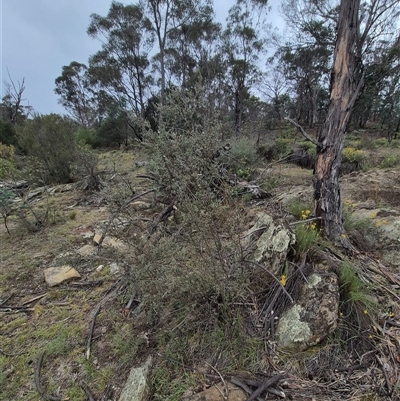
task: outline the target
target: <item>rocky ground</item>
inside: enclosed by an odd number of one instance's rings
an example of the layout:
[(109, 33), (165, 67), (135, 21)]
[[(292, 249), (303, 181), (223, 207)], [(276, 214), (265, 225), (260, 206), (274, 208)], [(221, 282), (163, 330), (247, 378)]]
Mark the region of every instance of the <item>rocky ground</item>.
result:
[[(73, 184), (26, 192), (25, 197), (30, 196), (28, 215), (32, 211), (46, 219), (41, 227), (34, 227), (35, 220), (12, 215), (8, 220), (9, 235), (4, 226), (0, 226), (0, 400), (127, 400), (126, 391), (121, 394), (131, 369), (143, 365), (151, 355), (151, 374), (161, 388), (163, 384), (162, 376), (169, 377), (160, 367), (163, 360), (171, 359), (160, 346), (157, 329), (152, 330), (146, 318), (144, 296), (132, 283), (132, 274), (138, 243), (149, 237), (149, 229), (159, 220), (168, 203), (162, 203), (154, 192), (145, 193), (153, 188), (136, 153), (115, 151), (103, 156), (101, 161), (106, 180), (112, 185), (114, 195), (133, 185), (131, 196), (125, 194), (126, 204), (110, 206), (113, 195), (106, 192), (90, 194), (79, 191)], [(352, 360), (343, 360), (331, 336), (321, 347), (317, 345), (327, 333), (307, 338), (300, 348), (278, 351), (280, 340), (261, 338), (266, 322), (260, 322), (262, 330), (256, 327), (253, 335), (265, 345), (261, 358), (275, 382), (269, 385), (268, 399), (288, 398), (297, 400), (370, 399), (400, 399), (398, 363), (400, 359), (399, 331), (400, 323), (399, 291), (400, 245), (400, 168), (356, 171), (341, 178), (342, 195), (352, 222), (366, 221), (362, 231), (351, 230), (352, 241), (360, 251), (354, 262), (361, 266), (362, 279), (368, 282), (376, 280), (375, 296), (377, 303), (388, 302), (380, 308), (377, 321), (372, 324), (366, 337), (368, 343), (363, 354), (354, 354)], [(273, 198), (266, 200), (239, 201), (239, 207), (242, 218), (237, 230), (253, 245), (262, 238), (251, 233), (271, 227), (272, 238), (282, 238), (281, 243), (268, 243), (255, 261), (262, 265), (267, 258), (276, 260), (276, 266), (281, 266), (290, 248), (297, 219), (289, 213), (288, 206), (293, 199), (309, 203), (312, 198), (312, 172), (292, 165), (277, 164), (262, 170), (260, 176), (275, 180), (277, 184), (271, 191)], [(221, 371), (217, 362), (210, 364), (205, 356), (203, 362), (193, 361), (193, 366), (180, 366), (182, 388), (167, 399), (198, 400), (246, 400), (244, 386), (252, 392), (263, 385), (262, 370), (245, 372), (228, 369)], [(321, 246), (314, 259), (297, 260), (299, 274), (307, 274), (307, 266), (319, 271), (320, 276), (302, 282), (317, 290), (310, 302), (319, 303), (317, 296), (333, 286), (339, 294), (338, 280), (332, 269), (347, 257), (327, 246)], [(328, 306), (334, 316), (333, 330), (344, 322), (342, 306), (337, 298), (337, 306)], [(295, 299), (295, 306), (302, 305), (301, 288), (296, 289), (289, 282), (283, 286)], [(248, 294), (243, 303), (248, 310), (256, 311), (258, 305), (250, 303)], [(173, 219), (179, 219), (179, 204), (177, 214), (168, 214), (171, 224), (179, 224)], [(163, 399), (161, 395), (151, 387), (152, 399)], [(149, 241), (162, 242), (162, 238), (152, 236)], [(282, 280), (278, 269), (273, 275)], [(330, 326), (325, 322), (317, 325)], [(286, 298), (283, 292), (278, 297)]]

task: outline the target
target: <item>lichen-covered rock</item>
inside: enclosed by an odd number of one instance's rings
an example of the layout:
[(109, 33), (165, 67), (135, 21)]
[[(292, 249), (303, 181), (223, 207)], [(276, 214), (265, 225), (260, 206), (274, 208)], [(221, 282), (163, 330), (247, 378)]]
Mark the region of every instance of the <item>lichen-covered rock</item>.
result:
[(140, 367), (131, 369), (130, 374), (126, 383), (122, 391), (120, 396), (119, 401), (147, 401), (149, 394), (149, 376), (152, 364), (152, 358), (153, 357), (149, 356), (145, 363)]
[(337, 325), (339, 301), (339, 288), (336, 274), (324, 273), (313, 273), (307, 280), (302, 289), (299, 302), (291, 307), (283, 313), (279, 320), (276, 332), (276, 334), (280, 348), (292, 351), (303, 351), (309, 347), (317, 344), (336, 329)]
[(282, 264), (286, 259), (289, 248), (295, 241), (295, 235), (280, 225), (275, 223), (273, 218), (269, 214), (262, 213), (257, 216), (257, 220), (254, 226), (249, 231), (246, 236), (249, 242), (256, 241), (256, 248), (253, 256), (255, 261), (258, 263), (267, 263), (267, 267), (272, 274), (278, 275), (281, 269)]

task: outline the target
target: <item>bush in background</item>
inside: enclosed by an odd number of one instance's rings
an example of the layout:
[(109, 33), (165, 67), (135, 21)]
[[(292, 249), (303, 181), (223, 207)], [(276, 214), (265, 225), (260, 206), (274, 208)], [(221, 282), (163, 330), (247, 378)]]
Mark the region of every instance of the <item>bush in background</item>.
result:
[(18, 143), (24, 153), (30, 157), (31, 167), (31, 174), (37, 179), (43, 183), (67, 183), (72, 181), (71, 169), (72, 165), (76, 158), (77, 150), (74, 134), (76, 130), (76, 124), (68, 118), (54, 114), (48, 115), (37, 115), (31, 120), (26, 121), (23, 125), (17, 128)]
[(14, 145), (14, 147), (17, 143), (17, 139), (14, 125), (9, 122), (5, 122), (1, 120), (0, 121), (0, 142), (6, 145)]
[(14, 173), (15, 169), (15, 150), (13, 145), (6, 145), (0, 142), (0, 178), (8, 178)]

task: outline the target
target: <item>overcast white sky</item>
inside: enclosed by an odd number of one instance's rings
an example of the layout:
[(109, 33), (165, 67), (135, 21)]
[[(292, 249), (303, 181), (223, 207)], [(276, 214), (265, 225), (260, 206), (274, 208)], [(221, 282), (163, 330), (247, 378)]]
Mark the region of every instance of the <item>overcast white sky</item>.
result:
[[(53, 112), (65, 115), (65, 111), (58, 103), (58, 98), (54, 92), (54, 81), (61, 73), (63, 66), (75, 61), (87, 64), (89, 56), (94, 54), (101, 46), (99, 42), (89, 37), (86, 33), (90, 20), (90, 15), (94, 13), (105, 16), (108, 12), (112, 0), (0, 0), (0, 16), (1, 20), (0, 47), (1, 68), (0, 73), (2, 92), (1, 98), (4, 94), (4, 81), (9, 81), (8, 70), (15, 84), (25, 78), (25, 105), (31, 105), (35, 111), (45, 114)], [(234, 4), (234, 0), (214, 0), (214, 7), (219, 21), (224, 23), (229, 7)], [(280, 0), (269, 0), (272, 9), (268, 16), (268, 20), (274, 25), (279, 24), (278, 4)], [(135, 1), (119, 0), (124, 4), (131, 4)]]

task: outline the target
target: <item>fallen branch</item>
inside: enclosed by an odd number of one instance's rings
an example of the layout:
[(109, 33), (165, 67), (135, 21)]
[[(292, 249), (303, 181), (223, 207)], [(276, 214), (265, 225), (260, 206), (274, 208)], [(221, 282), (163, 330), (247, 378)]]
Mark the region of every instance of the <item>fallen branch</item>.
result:
[[(244, 383), (240, 380), (234, 377), (231, 377), (230, 379), (231, 383), (232, 383), (242, 388), (248, 395), (252, 394), (252, 391), (248, 385)], [(259, 401), (264, 401), (262, 397), (258, 396), (257, 396), (256, 400)]]
[(366, 362), (365, 362), (355, 365), (354, 365), (347, 367), (343, 367), (335, 369), (336, 372), (346, 372), (349, 374), (356, 370), (363, 369), (369, 366), (371, 364)]
[(268, 379), (263, 380), (262, 384), (245, 400), (248, 401), (252, 401), (254, 400), (265, 391), (274, 384), (280, 380), (284, 377), (282, 374), (278, 374)]
[(89, 360), (90, 356), (91, 341), (92, 341), (93, 334), (95, 323), (96, 318), (101, 308), (101, 304), (100, 302), (94, 313), (91, 324), (88, 338), (86, 350), (86, 359)]
[(12, 294), (9, 296), (4, 300), (1, 301), (3, 302), (0, 302), (0, 306), (5, 304), (9, 299), (11, 299), (14, 294)]
[(379, 355), (376, 355), (376, 359), (384, 375), (387, 388), (388, 392), (387, 396), (388, 395), (389, 397), (392, 393), (392, 389), (389, 377), (388, 376), (387, 372), (383, 363), (378, 356)]
[(42, 386), (40, 381), (40, 377), (41, 367), (45, 351), (42, 351), (39, 355), (37, 362), (35, 366), (35, 370), (34, 375), (36, 388), (38, 392), (42, 398), (48, 401), (59, 401), (63, 400), (61, 398), (46, 394)]

